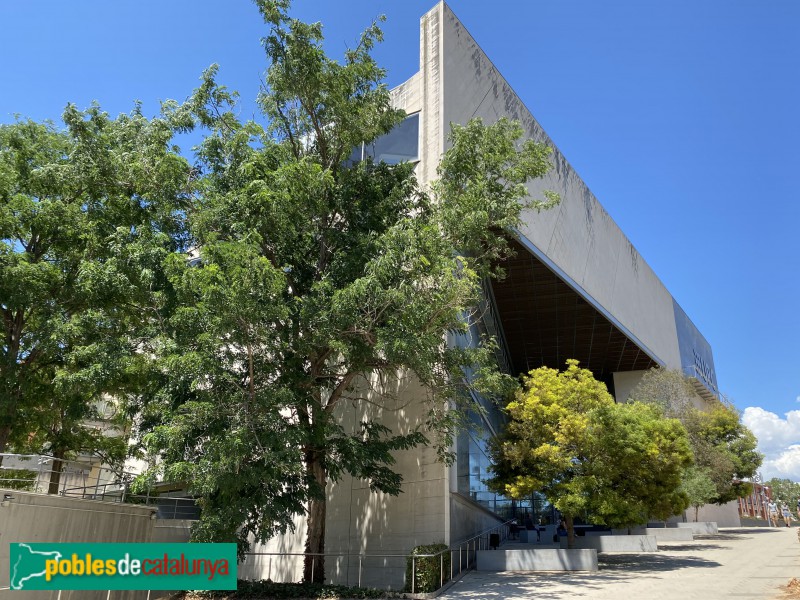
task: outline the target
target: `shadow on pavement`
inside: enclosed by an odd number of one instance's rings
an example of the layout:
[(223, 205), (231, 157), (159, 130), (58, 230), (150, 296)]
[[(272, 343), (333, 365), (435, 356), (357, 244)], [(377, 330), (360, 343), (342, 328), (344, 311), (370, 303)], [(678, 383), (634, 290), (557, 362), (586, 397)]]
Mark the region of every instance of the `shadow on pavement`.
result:
[(660, 572), (688, 568), (712, 568), (722, 566), (719, 562), (714, 561), (695, 556), (679, 557), (654, 554), (618, 554), (614, 555), (607, 555), (600, 557), (599, 562), (600, 572), (616, 571), (628, 573), (635, 572)]
[[(658, 553), (612, 553), (599, 555), (599, 572), (561, 572), (539, 573), (508, 572), (502, 573), (472, 571), (441, 596), (440, 600), (569, 600), (594, 598), (599, 589), (603, 598), (648, 598), (650, 585), (664, 598), (685, 598), (685, 593), (669, 595), (672, 582), (685, 578), (711, 582), (720, 577), (731, 577), (731, 569), (725, 571), (728, 553), (719, 554), (719, 550), (736, 550), (739, 546), (724, 541), (739, 541), (747, 544), (761, 533), (775, 533), (774, 528), (742, 528), (722, 530), (718, 535), (696, 536), (695, 542), (658, 545), (668, 552)], [(750, 598), (766, 598), (774, 596), (760, 592), (769, 588), (769, 583), (750, 587), (759, 593), (752, 593), (743, 586), (741, 595)], [(702, 595), (691, 596), (699, 598), (721, 598), (713, 593), (714, 586), (705, 586)], [(771, 572), (762, 578), (766, 582), (776, 580)], [(761, 537), (758, 543), (770, 545), (772, 540)], [(717, 561), (709, 558), (703, 552), (708, 550)], [(612, 596), (607, 593), (616, 588), (618, 595)], [(796, 573), (791, 571), (782, 584)], [(646, 587), (648, 595), (641, 593)], [(795, 587), (800, 586), (795, 579)]]
[(606, 554), (599, 557), (599, 571), (594, 573), (551, 572), (547, 573), (497, 572), (483, 572), (473, 571), (447, 591), (439, 600), (497, 600), (531, 598), (539, 600), (569, 600), (590, 595), (593, 589), (607, 589), (609, 582), (623, 582), (647, 573), (662, 573), (681, 569), (712, 568), (722, 566), (718, 562), (695, 556), (668, 556), (651, 553), (639, 554)]
[(689, 543), (672, 545), (659, 543), (658, 546), (659, 551), (693, 551), (716, 550), (731, 550), (732, 547), (715, 544), (693, 544)]
[(567, 600), (585, 595), (592, 590), (604, 588), (611, 581), (622, 581), (630, 578), (622, 573), (566, 573), (558, 572), (542, 573), (498, 572), (489, 573), (483, 572), (471, 572), (465, 579), (457, 583), (440, 597), (440, 600), (505, 600), (509, 598), (535, 598), (539, 600)]
[(777, 528), (767, 527), (751, 527), (753, 528), (730, 529), (726, 529), (718, 534), (711, 535), (695, 536), (696, 538), (707, 539), (738, 539), (739, 536), (746, 535), (750, 535), (768, 533), (774, 532)]

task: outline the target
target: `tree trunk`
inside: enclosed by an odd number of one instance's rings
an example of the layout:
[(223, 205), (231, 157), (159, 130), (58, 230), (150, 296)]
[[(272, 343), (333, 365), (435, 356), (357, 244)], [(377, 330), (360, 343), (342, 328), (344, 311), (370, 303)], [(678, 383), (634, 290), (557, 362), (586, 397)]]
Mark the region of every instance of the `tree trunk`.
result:
[(313, 497), (309, 502), (309, 508), (308, 512), (303, 579), (304, 582), (325, 583), (325, 567), (324, 560), (325, 538), (326, 500), (326, 490), (327, 478), (324, 461), (324, 451), (311, 450), (306, 453), (306, 472), (309, 479), (315, 481), (321, 496)]
[(53, 453), (54, 459), (53, 461), (48, 490), (48, 494), (57, 495), (64, 463), (60, 459), (64, 458), (65, 454), (63, 450), (58, 450)]
[(570, 515), (565, 515), (565, 521), (567, 529), (567, 548), (571, 549), (575, 548), (575, 546), (574, 517)]

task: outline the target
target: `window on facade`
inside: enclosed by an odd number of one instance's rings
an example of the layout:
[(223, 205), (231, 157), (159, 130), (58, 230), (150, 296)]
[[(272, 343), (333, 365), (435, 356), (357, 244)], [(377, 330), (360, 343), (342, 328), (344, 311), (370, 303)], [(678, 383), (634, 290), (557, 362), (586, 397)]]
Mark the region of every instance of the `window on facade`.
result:
[(383, 162), (389, 164), (398, 164), (402, 162), (413, 162), (419, 160), (419, 112), (407, 117), (386, 135), (382, 136), (368, 144), (364, 144), (354, 149), (349, 162), (353, 164), (369, 157), (376, 163)]

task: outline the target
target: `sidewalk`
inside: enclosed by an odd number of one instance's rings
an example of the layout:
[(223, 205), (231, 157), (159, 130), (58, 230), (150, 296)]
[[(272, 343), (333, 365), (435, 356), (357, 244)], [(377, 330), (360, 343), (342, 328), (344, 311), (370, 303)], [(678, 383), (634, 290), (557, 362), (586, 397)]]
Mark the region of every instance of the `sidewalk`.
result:
[(797, 527), (787, 528), (748, 527), (744, 528), (723, 528), (718, 535), (698, 537), (692, 542), (675, 542), (659, 544), (659, 553), (643, 554), (619, 553), (599, 555), (600, 571), (593, 573), (567, 573), (471, 572), (438, 598), (442, 600), (519, 600), (540, 599), (623, 600), (645, 598), (649, 600), (700, 600), (734, 598), (768, 599), (781, 597), (783, 587), (794, 577), (800, 578), (800, 545)]

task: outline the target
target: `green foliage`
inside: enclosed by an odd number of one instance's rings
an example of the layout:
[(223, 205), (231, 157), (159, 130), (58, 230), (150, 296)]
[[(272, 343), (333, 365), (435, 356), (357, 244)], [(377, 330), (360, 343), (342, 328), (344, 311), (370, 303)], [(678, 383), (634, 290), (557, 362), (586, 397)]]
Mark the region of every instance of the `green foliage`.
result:
[(438, 543), (434, 544), (415, 546), (406, 561), (405, 591), (412, 592), (412, 578), (414, 593), (427, 593), (437, 591), (449, 578), (451, 557), (446, 544)]
[[(426, 193), (417, 186), (413, 166), (346, 162), (353, 147), (388, 133), (405, 115), (392, 107), (381, 69), (369, 53), (383, 35), (374, 23), (340, 63), (324, 55), (321, 28), (288, 17), (288, 1), (257, 2), (269, 30), (263, 44), (270, 63), (260, 101), (265, 124), (238, 120), (235, 94), (216, 83), (216, 66), (205, 72), (200, 86), (186, 103), (164, 102), (161, 118), (146, 119), (138, 109), (114, 119), (95, 106), (84, 112), (67, 106), (63, 129), (27, 121), (0, 127), (0, 300), (5, 338), (0, 359), (0, 448), (47, 450), (59, 459), (87, 450), (117, 461), (124, 451), (124, 438), (109, 438), (84, 423), (99, 416), (96, 403), (112, 397), (137, 416), (139, 448), (162, 460), (136, 484), (145, 487), (157, 476), (187, 484), (203, 509), (194, 537), (207, 541), (238, 541), (241, 549), (291, 527), (293, 514), (309, 511), (308, 552), (324, 551), (325, 485), (348, 474), (368, 481), (372, 490), (398, 495), (402, 480), (393, 468), (396, 453), (430, 440), (447, 461), (461, 406), (470, 404), (472, 391), (501, 392), (514, 384), (496, 369), (492, 339), (475, 349), (444, 344), (445, 337), (467, 332), (486, 277), (509, 251), (505, 235), (520, 222), (521, 210), (551, 206), (557, 199), (530, 202), (524, 184), (548, 171), (548, 149), (532, 142), (519, 143), (522, 128), (505, 120), (486, 127), (478, 120), (452, 128), (451, 148), (439, 168), (440, 180)], [(391, 430), (375, 415), (392, 403), (398, 381), (411, 375), (426, 387), (422, 423)], [(206, 129), (193, 169), (171, 144), (173, 133)], [(351, 428), (341, 425), (344, 406), (356, 407), (365, 416)], [(189, 264), (184, 254), (190, 247), (196, 260)]]
[(544, 367), (532, 371), (524, 379), (524, 388), (506, 407), (511, 420), (505, 432), (492, 441), (493, 476), (489, 483), (492, 489), (514, 498), (521, 498), (539, 490), (566, 518), (570, 530), (572, 517), (585, 515), (595, 523), (619, 527), (645, 522), (650, 517), (665, 518), (689, 506), (686, 497), (679, 489), (682, 470), (691, 463), (691, 454), (685, 431), (677, 420), (664, 418), (659, 409), (639, 403), (616, 404), (602, 383), (595, 380), (590, 371), (578, 367), (577, 361), (570, 359), (564, 372)]
[(681, 484), (681, 488), (689, 500), (689, 504), (695, 508), (695, 521), (697, 521), (699, 508), (708, 503), (717, 495), (717, 488), (713, 479), (713, 474), (711, 470), (705, 467), (692, 466), (685, 470)]
[(602, 486), (602, 490), (589, 488), (588, 514), (592, 515), (594, 521), (613, 527), (622, 527), (646, 522), (650, 518), (664, 520), (683, 511), (688, 505), (688, 499), (681, 487), (683, 470), (691, 464), (691, 453), (686, 433), (678, 420), (665, 418), (659, 409), (639, 403), (626, 403), (605, 407), (597, 411), (594, 424), (592, 456), (595, 462), (591, 471)]
[(4, 469), (0, 470), (0, 488), (10, 489), (24, 491), (34, 491), (36, 485), (37, 471), (22, 469)]
[(545, 200), (536, 200), (527, 196), (526, 183), (531, 177), (540, 177), (548, 171), (550, 148), (530, 140), (519, 143), (523, 130), (519, 123), (501, 119), (491, 127), (483, 127), (480, 120), (472, 120), (465, 126), (451, 124), (450, 140), (451, 148), (444, 155), (437, 171), (440, 178), (433, 185), (435, 194), (446, 201), (438, 205), (440, 223), (453, 245), (466, 255), (470, 256), (480, 276), (497, 275), (497, 263), (509, 252), (505, 233), (521, 225), (521, 209), (545, 210), (554, 206), (560, 201), (555, 193), (544, 191)]
[(691, 385), (680, 372), (661, 369), (653, 369), (647, 373), (631, 394), (631, 398), (661, 407), (670, 415), (680, 420), (688, 432), (696, 465), (705, 470), (715, 485), (716, 492), (708, 501), (719, 505), (749, 495), (752, 486), (743, 480), (752, 478), (761, 464), (763, 457), (756, 449), (757, 441), (752, 432), (740, 422), (740, 416), (733, 406), (718, 400), (704, 401), (695, 394)]
[(642, 378), (631, 393), (629, 399), (656, 405), (670, 418), (676, 418), (683, 421), (686, 415), (694, 409), (702, 407), (704, 401), (699, 397), (690, 381), (679, 371), (673, 369), (657, 368), (652, 368), (644, 374)]
[(51, 124), (22, 121), (0, 127), (0, 307), (4, 342), (0, 349), (0, 452), (11, 446), (18, 451), (45, 451), (61, 459), (77, 452), (95, 452), (114, 462), (124, 458), (125, 440), (108, 438), (84, 422), (98, 418), (97, 406), (105, 394), (122, 394), (135, 378), (138, 360), (132, 332), (150, 308), (149, 290), (158, 284), (159, 265), (164, 256), (180, 247), (180, 226), (190, 168), (169, 145), (173, 127), (164, 119), (147, 119), (138, 111), (112, 119), (95, 105), (83, 112), (70, 105), (63, 114), (64, 129)]
[(709, 468), (718, 492), (711, 501), (717, 504), (723, 504), (751, 494), (752, 486), (744, 480), (753, 477), (762, 463), (763, 457), (756, 449), (757, 441), (752, 432), (740, 422), (739, 414), (734, 407), (716, 401), (708, 411), (693, 411), (689, 416), (686, 427), (693, 445), (696, 464)]
[[(144, 347), (155, 360), (141, 400), (143, 448), (162, 457), (163, 477), (186, 482), (204, 510), (194, 536), (205, 541), (236, 540), (243, 551), (252, 539), (263, 541), (292, 525), (292, 516), (308, 508), (307, 552), (324, 552), (325, 486), (347, 474), (368, 481), (371, 490), (399, 494), (402, 480), (393, 468), (396, 453), (430, 440), (443, 460), (452, 460), (451, 441), (460, 418), (457, 408), (471, 403), (471, 391), (502, 392), (515, 384), (496, 369), (492, 339), (479, 348), (461, 348), (443, 343), (447, 336), (467, 332), (481, 293), (481, 280), (509, 250), (505, 237), (525, 208), (550, 206), (529, 201), (523, 183), (548, 171), (547, 148), (530, 142), (518, 143), (523, 129), (505, 120), (486, 127), (478, 120), (452, 128), (452, 148), (441, 162), (440, 179), (427, 194), (418, 187), (411, 164), (346, 163), (353, 147), (389, 132), (405, 115), (391, 106), (382, 71), (369, 52), (382, 35), (374, 23), (339, 63), (323, 52), (321, 25), (302, 23), (287, 16), (288, 2), (257, 2), (270, 32), (263, 42), (270, 63), (260, 103), (266, 124), (238, 121), (234, 95), (216, 83), (214, 66), (204, 74), (202, 84), (187, 104), (166, 106), (173, 126), (182, 130), (198, 126), (210, 130), (198, 150), (198, 195), (187, 214), (190, 235), (199, 257), (192, 266), (178, 254), (167, 259), (165, 293), (168, 299)], [(388, 429), (379, 413), (394, 406), (399, 381), (411, 375), (426, 387), (422, 421)], [(345, 428), (340, 417), (345, 407), (354, 407), (361, 421)], [(324, 577), (319, 564), (314, 578)]]
[(797, 503), (800, 498), (800, 483), (787, 479), (772, 478), (763, 484), (771, 489), (771, 497), (777, 504), (786, 503), (791, 509), (795, 509)]
[(207, 598), (212, 598), (222, 600), (257, 600), (267, 598), (276, 600), (289, 599), (329, 599), (334, 600), (344, 598), (350, 599), (389, 598), (404, 598), (403, 594), (367, 588), (350, 587), (338, 585), (326, 585), (314, 583), (278, 583), (267, 580), (258, 581), (238, 580), (236, 592), (224, 591), (214, 591), (182, 593), (176, 597), (183, 600)]

